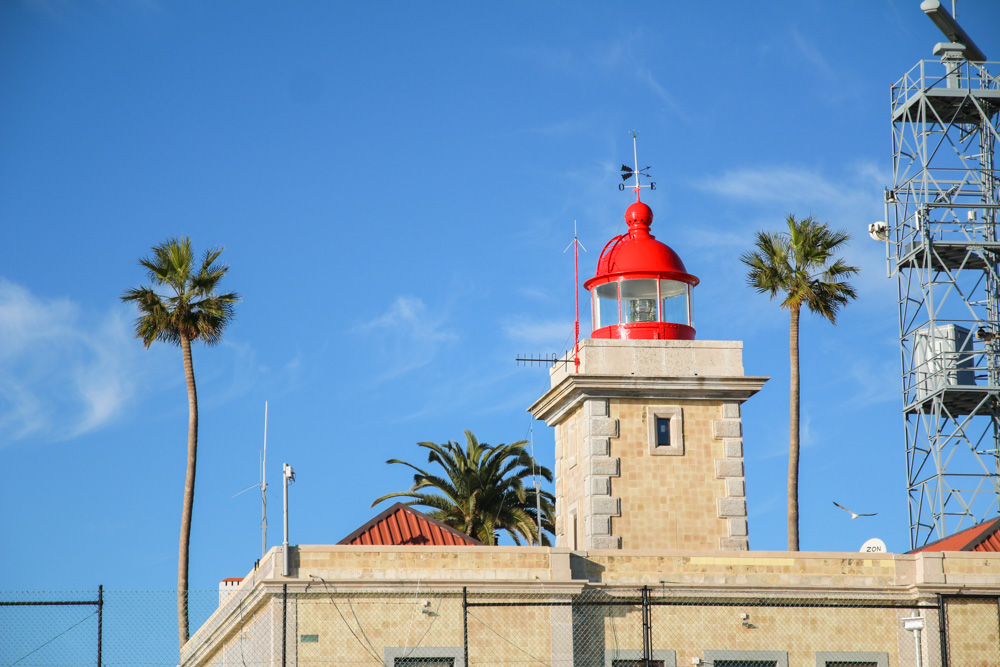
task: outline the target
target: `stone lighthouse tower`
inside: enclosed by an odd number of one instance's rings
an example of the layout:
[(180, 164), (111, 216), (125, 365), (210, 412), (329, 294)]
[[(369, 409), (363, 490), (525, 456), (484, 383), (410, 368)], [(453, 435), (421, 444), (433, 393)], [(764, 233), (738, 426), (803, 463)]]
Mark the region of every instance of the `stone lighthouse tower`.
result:
[(652, 209), (640, 201), (637, 183), (636, 200), (624, 213), (629, 231), (608, 241), (600, 256), (595, 276), (583, 283), (591, 296), (593, 334), (578, 345), (577, 362), (556, 363), (550, 371), (551, 388), (528, 409), (534, 416), (555, 428), (556, 545), (575, 549), (623, 549), (748, 550), (747, 508), (745, 495), (741, 405), (761, 388), (768, 378), (744, 376), (741, 341), (697, 341), (692, 321), (692, 290), (700, 280), (688, 272), (678, 254), (651, 234)]

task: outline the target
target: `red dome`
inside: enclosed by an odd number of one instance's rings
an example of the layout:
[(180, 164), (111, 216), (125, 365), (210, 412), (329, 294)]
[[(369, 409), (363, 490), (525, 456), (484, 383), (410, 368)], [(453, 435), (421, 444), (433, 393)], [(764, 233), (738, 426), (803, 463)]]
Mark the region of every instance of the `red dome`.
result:
[(656, 240), (649, 230), (654, 216), (650, 207), (638, 200), (629, 206), (625, 214), (628, 232), (609, 241), (600, 255), (595, 275), (584, 283), (584, 287), (593, 293), (592, 301), (594, 322), (591, 338), (695, 340), (695, 332), (691, 322), (690, 290), (700, 282), (696, 276), (689, 274), (681, 258), (668, 245)]
[(640, 274), (681, 281), (696, 287), (700, 280), (689, 273), (680, 257), (667, 245), (657, 240), (649, 231), (653, 218), (652, 209), (638, 200), (628, 208), (625, 214), (625, 219), (629, 229), (627, 234), (612, 239), (605, 247), (600, 256), (595, 276), (584, 283), (585, 288), (590, 289), (595, 284), (606, 281), (601, 278), (619, 277), (625, 274)]

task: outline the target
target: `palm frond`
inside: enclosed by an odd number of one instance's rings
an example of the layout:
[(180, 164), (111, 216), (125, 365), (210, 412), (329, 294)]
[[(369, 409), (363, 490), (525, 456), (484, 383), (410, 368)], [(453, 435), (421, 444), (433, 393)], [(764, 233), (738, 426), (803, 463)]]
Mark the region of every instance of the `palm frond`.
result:
[[(550, 470), (536, 463), (527, 451), (525, 441), (496, 445), (480, 442), (471, 431), (465, 431), (466, 441), (464, 448), (452, 440), (442, 444), (421, 441), (417, 445), (428, 450), (428, 463), (441, 467), (442, 474), (435, 474), (399, 459), (391, 459), (386, 463), (406, 465), (415, 472), (410, 490), (388, 494), (377, 499), (371, 506), (390, 498), (405, 497), (412, 499), (407, 504), (417, 504), (432, 508), (429, 515), (487, 544), (495, 544), (498, 531), (506, 532), (517, 545), (522, 541), (551, 543), (544, 531), (554, 532), (554, 498), (550, 492), (537, 492), (524, 484), (525, 477), (536, 474), (551, 482), (553, 478)], [(541, 507), (543, 535), (538, 536), (536, 503)]]
[[(237, 292), (217, 293), (218, 284), (228, 270), (228, 266), (216, 264), (222, 249), (218, 248), (206, 252), (201, 266), (195, 269), (190, 239), (186, 237), (182, 239), (170, 239), (153, 247), (151, 255), (138, 261), (146, 270), (151, 286), (127, 290), (121, 297), (123, 301), (135, 303), (139, 311), (134, 333), (148, 348), (154, 340), (180, 345), (182, 340), (199, 340), (211, 346), (220, 342), (225, 329), (235, 315), (235, 305), (241, 300)], [(153, 288), (166, 288), (163, 295)]]
[(812, 312), (819, 314), (835, 323), (837, 312), (857, 295), (853, 287), (845, 280), (858, 273), (859, 269), (849, 265), (842, 259), (831, 260), (836, 252), (849, 241), (850, 235), (844, 230), (831, 230), (827, 224), (819, 222), (811, 216), (798, 221), (792, 213), (786, 217), (787, 232), (756, 232), (754, 249), (743, 253), (739, 260), (748, 267), (747, 285), (759, 293), (767, 293), (772, 300), (781, 296), (781, 308), (790, 309), (805, 306)]

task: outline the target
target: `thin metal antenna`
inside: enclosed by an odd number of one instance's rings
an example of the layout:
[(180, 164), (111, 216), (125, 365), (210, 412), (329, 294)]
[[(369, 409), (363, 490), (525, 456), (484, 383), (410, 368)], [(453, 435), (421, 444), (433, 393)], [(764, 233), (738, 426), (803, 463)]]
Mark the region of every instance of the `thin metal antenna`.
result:
[(267, 489), (266, 476), (267, 429), (268, 407), (268, 402), (265, 400), (264, 439), (261, 463), (261, 481), (260, 485), (262, 505), (262, 558), (266, 555), (267, 547), (267, 513), (266, 490)]
[(262, 520), (261, 524), (262, 534), (262, 557), (266, 555), (267, 547), (267, 513), (266, 490), (267, 489), (266, 476), (267, 425), (268, 409), (267, 400), (265, 403), (264, 436), (264, 442), (263, 449), (260, 456), (260, 482), (251, 485), (232, 496), (234, 498), (256, 487), (260, 489), (262, 505)]
[(637, 198), (641, 187), (639, 180), (639, 171), (637, 157), (637, 131), (633, 130), (631, 133), (633, 140), (635, 175), (635, 186), (634, 190), (637, 194)]
[(576, 310), (574, 326), (574, 359), (575, 373), (579, 374), (579, 318), (579, 286), (578, 263), (578, 249), (582, 247), (587, 252), (585, 247), (579, 242), (577, 234), (577, 221), (574, 219), (574, 238), (570, 245), (563, 251), (565, 253), (571, 246), (574, 247), (574, 281)]

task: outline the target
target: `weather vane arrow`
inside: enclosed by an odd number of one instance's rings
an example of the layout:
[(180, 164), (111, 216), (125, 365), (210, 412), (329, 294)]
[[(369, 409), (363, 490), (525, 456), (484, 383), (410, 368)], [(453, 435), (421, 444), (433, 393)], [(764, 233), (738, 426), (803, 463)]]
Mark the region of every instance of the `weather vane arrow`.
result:
[(627, 181), (634, 178), (636, 184), (632, 189), (637, 195), (642, 188), (656, 189), (655, 184), (651, 179), (648, 185), (642, 185), (638, 177), (642, 176), (648, 179), (651, 177), (648, 171), (651, 167), (647, 165), (640, 169), (638, 166), (636, 140), (638, 132), (634, 130), (630, 132), (633, 139), (634, 167), (623, 164), (621, 168), (622, 182), (618, 187), (621, 192), (625, 190)]

